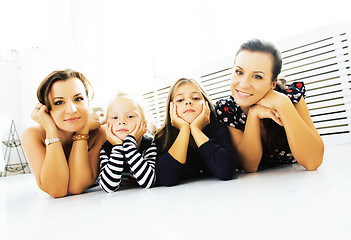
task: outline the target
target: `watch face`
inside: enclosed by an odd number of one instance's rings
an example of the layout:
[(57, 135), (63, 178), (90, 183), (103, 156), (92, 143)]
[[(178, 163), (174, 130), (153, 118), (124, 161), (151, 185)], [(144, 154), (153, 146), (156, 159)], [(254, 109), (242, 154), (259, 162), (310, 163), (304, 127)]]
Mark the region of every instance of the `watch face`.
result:
[(60, 141), (60, 138), (52, 138), (50, 139), (45, 139), (45, 144), (48, 145), (52, 143)]

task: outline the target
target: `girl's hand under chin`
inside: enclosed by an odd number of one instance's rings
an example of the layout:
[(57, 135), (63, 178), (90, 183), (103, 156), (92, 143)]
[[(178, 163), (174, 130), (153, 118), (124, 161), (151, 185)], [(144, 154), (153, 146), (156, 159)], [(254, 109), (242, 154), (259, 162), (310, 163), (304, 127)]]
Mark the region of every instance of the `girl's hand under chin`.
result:
[(113, 127), (113, 123), (112, 125), (109, 121), (109, 123), (107, 123), (106, 132), (106, 137), (109, 142), (113, 145), (119, 145), (123, 143), (123, 140), (119, 138), (119, 137), (114, 134)]
[(141, 141), (142, 137), (143, 137), (147, 130), (147, 123), (143, 122), (138, 122), (136, 125), (135, 129), (129, 134), (135, 138), (138, 144), (139, 145)]
[(171, 125), (179, 130), (184, 129), (188, 129), (190, 125), (188, 123), (178, 116), (177, 111), (177, 105), (172, 102), (171, 101), (170, 107), (170, 111)]
[(211, 111), (210, 110), (207, 102), (205, 100), (202, 104), (202, 111), (194, 120), (190, 125), (190, 128), (193, 129), (195, 128), (200, 130), (202, 131), (210, 122), (210, 115)]

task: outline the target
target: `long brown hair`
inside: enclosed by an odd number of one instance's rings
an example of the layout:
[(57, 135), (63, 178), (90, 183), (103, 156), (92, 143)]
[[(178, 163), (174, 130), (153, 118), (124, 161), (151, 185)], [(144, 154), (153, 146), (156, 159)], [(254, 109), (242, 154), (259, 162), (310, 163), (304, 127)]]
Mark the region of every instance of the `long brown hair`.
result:
[(91, 100), (93, 97), (93, 91), (92, 87), (90, 83), (87, 79), (82, 73), (75, 71), (71, 69), (64, 69), (66, 70), (62, 70), (54, 71), (51, 73), (42, 81), (37, 90), (37, 97), (39, 102), (44, 105), (48, 107), (49, 112), (52, 108), (49, 98), (49, 94), (51, 90), (53, 84), (58, 81), (63, 81), (67, 80), (71, 78), (76, 78), (83, 82), (87, 97)]
[(179, 132), (179, 130), (171, 125), (170, 108), (170, 103), (173, 101), (174, 93), (180, 86), (185, 84), (190, 83), (198, 89), (201, 93), (205, 100), (208, 104), (211, 112), (210, 115), (210, 122), (212, 123), (217, 121), (215, 112), (213, 104), (210, 98), (206, 92), (202, 88), (194, 79), (180, 78), (173, 84), (169, 91), (166, 103), (166, 115), (164, 123), (160, 129), (156, 132), (155, 139), (158, 144), (158, 151), (163, 152), (169, 149), (175, 140)]

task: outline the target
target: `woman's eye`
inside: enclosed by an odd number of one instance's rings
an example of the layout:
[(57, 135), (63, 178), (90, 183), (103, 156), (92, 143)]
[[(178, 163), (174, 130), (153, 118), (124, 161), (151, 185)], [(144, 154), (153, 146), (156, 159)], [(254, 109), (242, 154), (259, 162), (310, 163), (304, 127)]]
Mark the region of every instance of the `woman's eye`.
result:
[(115, 116), (111, 118), (114, 120), (119, 119), (117, 118), (119, 117)]
[(184, 99), (177, 99), (176, 102), (181, 103), (179, 102), (183, 102)]
[(201, 100), (201, 98), (199, 97), (193, 97), (193, 100)]
[(129, 116), (126, 117), (128, 118), (134, 118), (134, 116), (133, 115), (129, 115)]
[(258, 75), (257, 75), (252, 76), (256, 79), (262, 79), (262, 76)]
[(243, 75), (243, 72), (239, 70), (237, 70), (234, 72), (238, 75)]
[(76, 96), (75, 101), (84, 101), (84, 98), (82, 97), (77, 97)]
[(62, 105), (64, 102), (61, 100), (57, 101), (53, 104), (56, 105)]

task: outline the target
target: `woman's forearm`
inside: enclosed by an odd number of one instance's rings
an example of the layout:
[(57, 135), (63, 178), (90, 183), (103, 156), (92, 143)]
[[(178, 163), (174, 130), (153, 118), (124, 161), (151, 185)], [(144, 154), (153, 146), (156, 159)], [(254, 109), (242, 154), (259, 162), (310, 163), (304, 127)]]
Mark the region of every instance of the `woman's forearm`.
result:
[(62, 144), (59, 142), (49, 144), (46, 148), (46, 154), (42, 166), (40, 170), (40, 188), (54, 197), (61, 197), (66, 195), (68, 190), (69, 176), (69, 170), (65, 156), (62, 148)]
[[(63, 149), (61, 141), (48, 144), (45, 148), (45, 155), (44, 160), (40, 169), (40, 174), (38, 178), (40, 182), (38, 184), (41, 189), (49, 194), (54, 197), (61, 197), (66, 195), (68, 190), (69, 176), (69, 170), (66, 158)], [(58, 138), (57, 127), (54, 128), (46, 129), (46, 139)]]
[(93, 172), (93, 166), (91, 166), (91, 162), (89, 161), (88, 144), (89, 142), (86, 140), (78, 140), (73, 142), (71, 152), (69, 158), (69, 164), (70, 178), (69, 187), (68, 191), (73, 194), (78, 194), (82, 192), (92, 184), (93, 184), (96, 178)]
[(249, 111), (246, 123), (245, 129), (241, 138), (241, 139), (236, 148), (238, 156), (239, 161), (239, 165), (244, 171), (251, 172), (256, 172), (262, 157), (263, 150), (262, 149), (261, 133), (260, 126), (260, 119), (256, 115)]
[(322, 163), (324, 150), (324, 146), (323, 142), (318, 133), (313, 126), (309, 126), (303, 119), (304, 118), (309, 119), (310, 117), (307, 108), (307, 106), (305, 107), (304, 101), (296, 103), (302, 105), (300, 114), (288, 98), (287, 101), (281, 101), (279, 105), (276, 106), (276, 110), (277, 110), (285, 129), (289, 145), (295, 159), (303, 166), (308, 170), (314, 170), (318, 168)]

